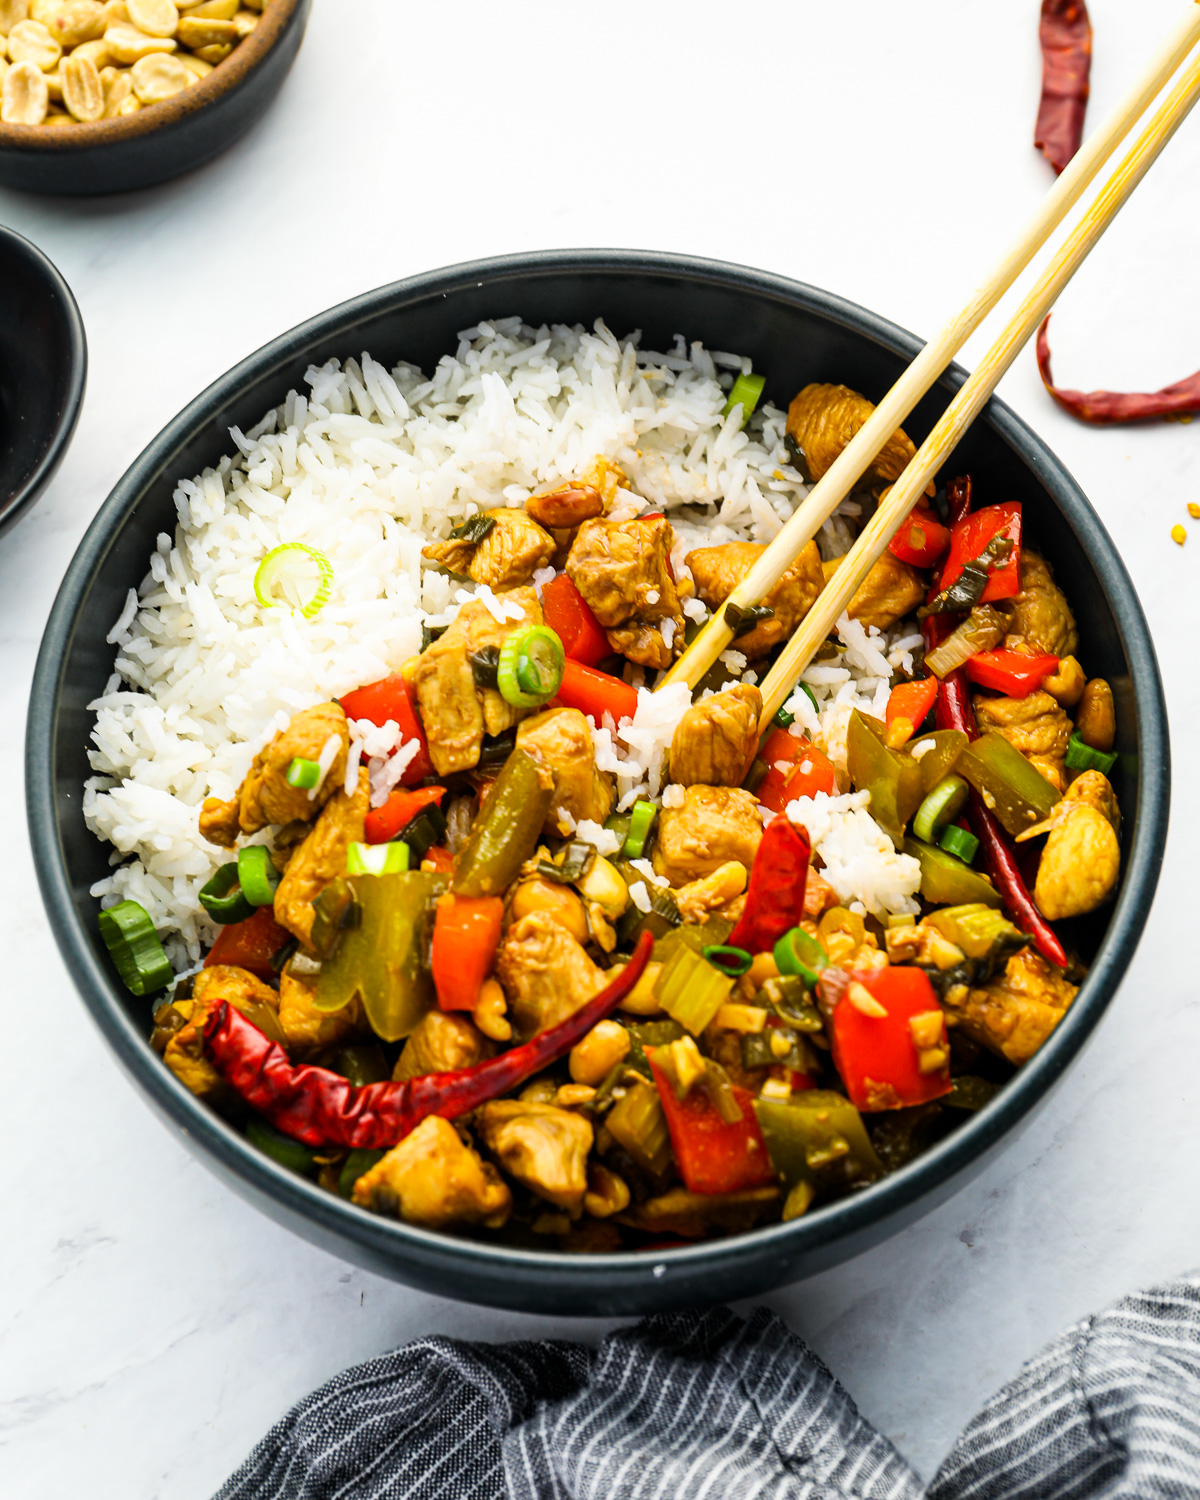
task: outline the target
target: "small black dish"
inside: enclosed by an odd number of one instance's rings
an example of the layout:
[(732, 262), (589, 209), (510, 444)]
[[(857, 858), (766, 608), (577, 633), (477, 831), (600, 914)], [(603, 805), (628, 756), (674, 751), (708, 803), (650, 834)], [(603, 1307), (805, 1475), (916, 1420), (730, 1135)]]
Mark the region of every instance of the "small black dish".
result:
[(298, 53), (311, 9), (311, 0), (270, 0), (256, 28), (206, 78), (165, 101), (127, 116), (62, 126), (0, 124), (0, 183), (13, 188), (53, 195), (97, 195), (143, 188), (173, 178), (204, 164), (232, 145), (263, 115), (281, 87)]
[[(98, 903), (88, 889), (109, 871), (109, 851), (86, 829), (81, 807), (92, 718), (87, 709), (112, 672), (113, 648), (104, 642), (130, 590), (142, 580), (158, 533), (175, 529), (175, 482), (217, 463), (230, 448), (229, 426), (248, 427), (302, 382), (307, 367), (367, 350), (389, 366), (403, 359), (431, 370), (465, 327), (516, 313), (529, 323), (605, 323), (621, 336), (641, 328), (647, 349), (670, 348), (674, 333), (751, 356), (772, 400), (785, 402), (809, 380), (839, 380), (878, 399), (922, 347), (920, 340), (873, 314), (826, 292), (766, 272), (651, 251), (534, 252), (452, 267), (384, 287), (321, 314), (253, 354), (203, 392), (158, 435), (119, 481), (75, 554), (51, 614), (36, 667), (28, 719), (26, 781), (30, 832), (42, 893), (61, 952), (95, 1022), (141, 1091), (208, 1167), (268, 1215), (331, 1252), (385, 1275), (454, 1298), (548, 1314), (617, 1315), (751, 1296), (813, 1274), (883, 1240), (951, 1195), (1010, 1141), (1067, 1070), (1100, 1020), (1131, 960), (1154, 895), (1166, 837), (1170, 766), (1165, 706), (1152, 641), (1132, 584), (1108, 533), (1065, 467), (1012, 411), (993, 399), (954, 453), (950, 473), (973, 472), (979, 496), (1023, 500), (1026, 522), (1073, 600), (1090, 671), (1111, 681), (1117, 704), (1119, 767), (1113, 775), (1123, 814), (1123, 880), (1114, 907), (1078, 923), (1070, 935), (1091, 968), (1071, 1008), (1038, 1054), (987, 1106), (921, 1157), (882, 1182), (790, 1222), (679, 1249), (591, 1255), (518, 1249), (430, 1232), (363, 1211), (275, 1164), (182, 1086), (147, 1045), (152, 1007), (121, 986), (97, 932)], [(956, 365), (918, 406), (904, 427), (919, 442), (966, 376)]]
[(71, 441), (82, 405), (86, 381), (87, 355), (84, 327), (75, 299), (62, 275), (39, 249), (9, 229), (0, 227), (0, 533), (16, 522), (34, 504), (55, 473)]

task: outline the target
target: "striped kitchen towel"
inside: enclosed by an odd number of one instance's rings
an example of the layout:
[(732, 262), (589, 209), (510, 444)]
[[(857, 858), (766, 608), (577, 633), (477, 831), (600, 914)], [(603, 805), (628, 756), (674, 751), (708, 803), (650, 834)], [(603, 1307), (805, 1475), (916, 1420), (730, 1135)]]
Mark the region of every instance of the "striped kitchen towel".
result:
[(596, 1350), (561, 1341), (490, 1346), (430, 1337), (346, 1372), (303, 1401), (271, 1431), (219, 1493), (217, 1500), (626, 1500), (957, 1500), (1069, 1500), (1200, 1496), (1200, 1277), (1199, 1273), (1131, 1297), (1071, 1328), (1031, 1362), (973, 1419), (927, 1489), (890, 1442), (862, 1419), (850, 1397), (815, 1355), (770, 1313), (760, 1308), (745, 1322), (725, 1310), (658, 1316), (612, 1335)]

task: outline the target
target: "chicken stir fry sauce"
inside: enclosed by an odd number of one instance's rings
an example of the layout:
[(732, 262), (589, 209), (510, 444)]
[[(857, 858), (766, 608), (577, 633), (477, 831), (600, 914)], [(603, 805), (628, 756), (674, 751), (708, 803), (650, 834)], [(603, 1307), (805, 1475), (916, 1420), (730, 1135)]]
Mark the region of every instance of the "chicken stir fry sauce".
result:
[[(760, 607), (735, 622), (735, 643), (662, 737), (655, 777), (621, 788), (613, 747), (707, 613), (720, 610), (763, 550), (756, 542), (719, 539), (690, 551), (613, 462), (599, 458), (578, 475), (515, 506), (486, 509), (425, 550), (425, 562), (480, 590), (391, 677), (300, 712), (260, 750), (233, 798), (204, 803), (200, 832), (232, 856), (201, 894), (217, 934), (204, 967), (156, 1007), (153, 1044), (180, 1083), (238, 1122), (263, 1153), (365, 1209), (429, 1228), (587, 1253), (740, 1232), (869, 1187), (980, 1108), (1046, 1040), (1070, 1006), (1083, 973), (1069, 924), (1111, 901), (1119, 878), (1121, 817), (1111, 780), (1119, 727), (1111, 685), (1088, 674), (1088, 647), (1021, 506), (961, 478), (925, 498), (853, 598), (848, 616), (882, 645), (891, 631), (925, 634), (894, 674), (885, 718), (858, 710), (807, 734), (786, 707), (762, 734), (759, 679), (838, 568), (845, 545), (809, 543)], [(890, 911), (847, 892), (847, 874), (815, 849), (804, 819), (850, 792), (863, 794), (885, 849), (917, 861), (921, 889)], [(801, 390), (787, 412), (796, 464), (809, 479), (824, 474), (872, 411), (868, 399), (839, 384)], [(401, 728), (396, 774), (381, 779), (353, 742), (364, 721)], [(899, 430), (863, 479), (864, 515), (914, 454)]]

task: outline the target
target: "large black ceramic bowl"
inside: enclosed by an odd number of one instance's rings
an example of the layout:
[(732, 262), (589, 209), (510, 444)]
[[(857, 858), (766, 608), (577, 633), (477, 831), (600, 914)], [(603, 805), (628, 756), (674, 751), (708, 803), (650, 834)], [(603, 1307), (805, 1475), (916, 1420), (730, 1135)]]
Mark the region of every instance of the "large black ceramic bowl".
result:
[(10, 230), (0, 227), (0, 533), (10, 526), (34, 504), (53, 477), (69, 445), (81, 410), (86, 381), (87, 355), (84, 328), (75, 299), (61, 274), (39, 249)]
[[(1153, 897), (1166, 832), (1169, 776), (1166, 718), (1154, 652), (1134, 590), (1108, 535), (1070, 475), (1033, 433), (997, 401), (991, 404), (952, 460), (954, 471), (973, 470), (979, 497), (1023, 500), (1028, 531), (1048, 553), (1076, 608), (1089, 670), (1109, 678), (1117, 698), (1125, 874), (1116, 906), (1072, 935), (1091, 961), (1091, 971), (1071, 1009), (1043, 1049), (988, 1107), (919, 1160), (857, 1196), (749, 1235), (666, 1252), (592, 1256), (520, 1251), (429, 1233), (358, 1209), (276, 1166), (178, 1084), (147, 1045), (151, 1005), (124, 992), (97, 937), (97, 903), (87, 889), (108, 870), (108, 851), (87, 832), (79, 809), (91, 720), (86, 704), (102, 691), (113, 661), (105, 638), (131, 587), (141, 581), (158, 532), (174, 529), (173, 483), (214, 463), (230, 448), (229, 425), (245, 429), (301, 381), (307, 366), (367, 350), (388, 364), (404, 359), (429, 368), (456, 343), (456, 332), (489, 317), (518, 314), (528, 321), (605, 322), (618, 334), (643, 329), (648, 347), (664, 348), (677, 330), (712, 347), (749, 353), (775, 401), (785, 401), (808, 380), (836, 380), (879, 397), (920, 347), (917, 339), (870, 313), (814, 288), (758, 271), (686, 258), (629, 251), (535, 254), (459, 266), (391, 285), (329, 311), (283, 336), (225, 375), (182, 412), (137, 459), (104, 505), (71, 564), (45, 634), (32, 693), (27, 750), (29, 820), (43, 894), (66, 964), (116, 1056), (160, 1113), (224, 1180), (278, 1221), (333, 1252), (384, 1274), (451, 1297), (547, 1313), (615, 1314), (746, 1296), (806, 1276), (881, 1240), (944, 1199), (976, 1172), (1057, 1082), (1097, 1024), (1128, 965)], [(920, 439), (963, 376), (956, 370), (905, 425)]]

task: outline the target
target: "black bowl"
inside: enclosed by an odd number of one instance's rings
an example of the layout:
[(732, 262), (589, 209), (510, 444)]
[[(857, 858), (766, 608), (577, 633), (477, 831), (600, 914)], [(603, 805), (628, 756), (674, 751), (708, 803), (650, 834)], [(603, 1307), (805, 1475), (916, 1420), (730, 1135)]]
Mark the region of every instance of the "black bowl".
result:
[[(276, 1166), (178, 1084), (146, 1045), (150, 1006), (123, 991), (97, 935), (97, 903), (87, 889), (109, 869), (107, 851), (86, 829), (79, 809), (91, 720), (86, 706), (104, 687), (113, 659), (104, 637), (145, 570), (157, 533), (174, 528), (173, 482), (213, 464), (229, 449), (228, 426), (245, 428), (301, 381), (307, 366), (368, 349), (387, 364), (403, 359), (429, 368), (456, 343), (456, 332), (489, 317), (519, 314), (528, 321), (605, 322), (619, 334), (642, 328), (648, 347), (664, 348), (675, 332), (752, 356), (770, 397), (785, 401), (807, 380), (831, 378), (878, 398), (920, 348), (917, 338), (833, 295), (763, 272), (688, 258), (636, 252), (553, 252), (467, 264), (398, 283), (348, 302), (291, 331), (233, 369), (187, 407), (139, 457), (107, 500), (71, 564), (45, 633), (31, 699), (27, 748), (28, 811), (36, 862), (52, 926), (83, 998), (117, 1056), (153, 1104), (218, 1175), (277, 1220), (329, 1250), (389, 1276), (447, 1296), (543, 1313), (623, 1314), (750, 1295), (809, 1275), (870, 1246), (942, 1201), (976, 1172), (1058, 1080), (1097, 1024), (1130, 960), (1154, 894), (1167, 825), (1169, 758), (1165, 709), (1153, 647), (1132, 585), (1107, 533), (1072, 478), (1038, 438), (1001, 403), (992, 402), (951, 461), (953, 472), (974, 471), (980, 498), (1022, 499), (1028, 530), (1050, 556), (1077, 610), (1089, 670), (1111, 680), (1118, 704), (1119, 793), (1124, 813), (1124, 880), (1114, 908), (1072, 935), (1091, 959), (1090, 973), (1071, 1009), (1042, 1050), (990, 1105), (924, 1156), (874, 1187), (787, 1224), (679, 1250), (598, 1256), (519, 1251), (422, 1231), (357, 1209)], [(919, 440), (964, 377), (956, 368), (905, 425)]]
[(212, 159), (239, 139), (265, 112), (283, 84), (299, 50), (311, 7), (311, 0), (270, 0), (254, 32), (204, 79), (163, 102), (127, 116), (59, 127), (0, 124), (0, 182), (12, 188), (54, 195), (97, 195), (147, 187), (180, 175)]
[(84, 327), (75, 299), (61, 274), (39, 249), (10, 230), (0, 227), (0, 533), (13, 524), (35, 503), (56, 472), (71, 441), (82, 405), (86, 381), (87, 355)]

